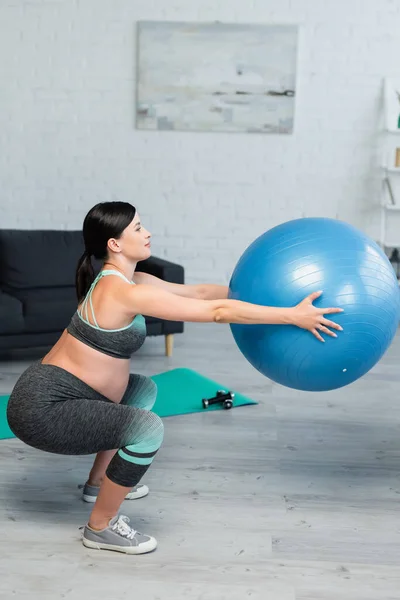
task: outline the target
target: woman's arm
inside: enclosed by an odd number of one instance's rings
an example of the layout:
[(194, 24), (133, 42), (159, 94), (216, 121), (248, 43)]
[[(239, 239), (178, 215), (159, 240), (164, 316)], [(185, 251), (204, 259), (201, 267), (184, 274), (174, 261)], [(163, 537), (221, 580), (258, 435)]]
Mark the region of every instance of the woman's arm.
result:
[(120, 299), (131, 314), (141, 314), (167, 320), (190, 322), (206, 322), (252, 324), (291, 324), (309, 330), (319, 339), (323, 342), (319, 330), (336, 337), (336, 335), (327, 328), (342, 329), (339, 325), (324, 318), (324, 314), (343, 312), (342, 309), (334, 308), (318, 309), (311, 303), (320, 296), (322, 292), (317, 292), (308, 296), (296, 307), (287, 307), (283, 308), (258, 305), (231, 299), (201, 300), (177, 296), (155, 286), (143, 284), (135, 286), (123, 286), (126, 291)]
[(228, 287), (226, 286), (214, 284), (178, 284), (169, 282), (147, 273), (139, 272), (135, 272), (134, 277), (134, 282), (138, 284), (146, 284), (154, 286), (176, 295), (189, 298), (205, 300), (228, 298)]
[(221, 285), (215, 284), (200, 284), (198, 287), (198, 291), (199, 297), (205, 300), (227, 299), (229, 290), (228, 286)]

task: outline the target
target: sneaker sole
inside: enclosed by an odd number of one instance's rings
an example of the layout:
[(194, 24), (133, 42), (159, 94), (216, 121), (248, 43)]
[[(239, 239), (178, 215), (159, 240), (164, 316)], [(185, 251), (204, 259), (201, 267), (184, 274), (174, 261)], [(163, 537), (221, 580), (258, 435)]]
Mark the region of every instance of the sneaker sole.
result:
[(91, 549), (106, 550), (115, 551), (128, 554), (136, 555), (148, 553), (154, 551), (157, 547), (157, 542), (155, 538), (151, 538), (148, 542), (141, 544), (138, 546), (119, 546), (108, 544), (104, 544), (96, 542), (83, 538), (82, 541), (84, 546)]
[[(145, 497), (149, 494), (149, 489), (147, 486), (143, 485), (138, 492), (129, 492), (125, 497), (126, 500), (132, 500), (139, 499)], [(82, 497), (83, 501), (87, 502), (88, 503), (95, 503), (97, 498), (97, 496), (95, 496), (83, 494)]]

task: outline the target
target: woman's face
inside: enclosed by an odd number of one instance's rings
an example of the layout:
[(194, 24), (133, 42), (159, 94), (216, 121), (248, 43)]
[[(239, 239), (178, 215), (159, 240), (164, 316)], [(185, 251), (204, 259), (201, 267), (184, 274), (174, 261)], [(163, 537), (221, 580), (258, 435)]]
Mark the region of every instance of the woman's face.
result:
[[(110, 240), (113, 244), (117, 244), (118, 250), (127, 258), (138, 262), (149, 258), (151, 254), (151, 246), (150, 241), (151, 235), (149, 231), (145, 229), (141, 223), (139, 214), (136, 212), (135, 216), (131, 223), (127, 226), (118, 240)], [(112, 244), (110, 248), (114, 249)]]

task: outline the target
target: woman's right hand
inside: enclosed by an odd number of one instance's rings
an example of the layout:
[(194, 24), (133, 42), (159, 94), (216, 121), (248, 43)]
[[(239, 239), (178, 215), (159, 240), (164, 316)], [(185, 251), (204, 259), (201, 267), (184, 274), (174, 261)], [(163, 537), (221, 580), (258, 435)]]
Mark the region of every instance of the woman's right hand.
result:
[(314, 292), (308, 296), (295, 307), (292, 310), (293, 324), (309, 331), (319, 340), (323, 342), (325, 341), (320, 332), (324, 333), (333, 337), (337, 337), (337, 334), (329, 329), (330, 328), (342, 331), (342, 327), (336, 323), (324, 317), (325, 314), (332, 314), (344, 312), (342, 308), (318, 308), (313, 305), (313, 302), (322, 295), (322, 291)]

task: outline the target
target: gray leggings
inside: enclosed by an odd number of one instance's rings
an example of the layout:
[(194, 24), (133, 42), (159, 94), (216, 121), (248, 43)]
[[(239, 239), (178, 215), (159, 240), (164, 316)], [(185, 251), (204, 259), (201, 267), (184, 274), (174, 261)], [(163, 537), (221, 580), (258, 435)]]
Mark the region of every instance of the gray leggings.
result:
[(160, 418), (151, 411), (155, 401), (157, 391), (156, 384), (150, 379), (144, 376), (131, 374), (125, 393), (120, 404), (115, 403), (96, 391), (74, 375), (63, 369), (54, 365), (43, 364), (39, 361), (32, 364), (19, 378), (8, 401), (7, 416), (10, 428), (19, 439), (37, 449), (59, 454), (72, 455), (92, 454), (105, 450), (118, 449), (107, 469), (106, 475), (117, 484), (128, 487), (135, 487), (151, 464), (163, 440), (163, 424)]

